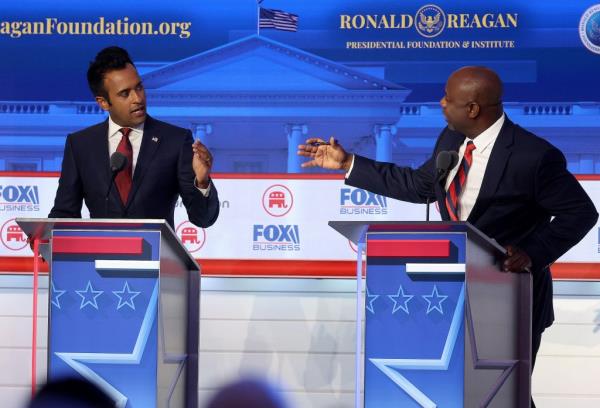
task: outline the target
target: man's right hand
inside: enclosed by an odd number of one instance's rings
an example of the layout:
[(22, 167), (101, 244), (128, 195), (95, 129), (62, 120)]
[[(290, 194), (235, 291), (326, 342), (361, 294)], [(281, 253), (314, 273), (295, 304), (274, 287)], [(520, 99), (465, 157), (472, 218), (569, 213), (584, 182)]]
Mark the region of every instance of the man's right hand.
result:
[(313, 159), (306, 162), (302, 163), (301, 167), (305, 168), (312, 167), (319, 167), (327, 169), (350, 171), (353, 155), (347, 153), (337, 142), (332, 136), (328, 143), (319, 138), (310, 138), (306, 140), (305, 144), (299, 145), (297, 154), (304, 157), (308, 157)]

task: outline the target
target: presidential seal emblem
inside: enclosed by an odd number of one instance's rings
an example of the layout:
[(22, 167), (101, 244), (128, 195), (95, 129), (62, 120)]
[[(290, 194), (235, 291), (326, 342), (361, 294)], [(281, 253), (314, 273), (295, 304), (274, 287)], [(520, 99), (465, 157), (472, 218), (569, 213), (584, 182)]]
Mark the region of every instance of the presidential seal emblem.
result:
[(580, 38), (584, 46), (589, 50), (597, 54), (600, 54), (600, 3), (587, 9), (583, 14), (580, 20), (579, 27), (579, 32)]
[(420, 35), (427, 38), (432, 38), (438, 36), (444, 30), (446, 23), (446, 16), (443, 10), (439, 7), (431, 3), (420, 8), (415, 15), (415, 28)]

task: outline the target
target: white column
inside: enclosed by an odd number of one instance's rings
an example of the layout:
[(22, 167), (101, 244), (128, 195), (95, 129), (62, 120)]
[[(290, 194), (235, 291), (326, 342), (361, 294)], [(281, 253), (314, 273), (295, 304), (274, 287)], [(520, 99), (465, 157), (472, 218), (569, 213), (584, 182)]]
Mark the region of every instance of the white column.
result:
[(381, 125), (375, 125), (373, 130), (375, 135), (376, 147), (376, 160), (383, 162), (392, 162), (392, 136), (396, 134), (397, 128), (395, 125), (383, 124)]
[(298, 145), (304, 142), (305, 135), (307, 134), (307, 126), (302, 124), (290, 124), (286, 126), (286, 130), (288, 141), (288, 164), (287, 169), (288, 173), (301, 173), (301, 165), (302, 161), (300, 156), (297, 155), (297, 149)]
[(211, 134), (213, 129), (212, 130), (212, 125), (207, 123), (201, 123), (203, 124), (199, 124), (195, 125), (194, 138), (205, 144), (207, 136)]

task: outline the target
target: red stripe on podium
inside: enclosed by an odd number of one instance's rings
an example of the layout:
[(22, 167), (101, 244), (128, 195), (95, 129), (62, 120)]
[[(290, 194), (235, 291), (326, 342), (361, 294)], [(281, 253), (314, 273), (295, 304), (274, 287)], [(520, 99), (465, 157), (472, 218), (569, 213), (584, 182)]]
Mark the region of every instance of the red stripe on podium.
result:
[(57, 236), (53, 238), (53, 253), (74, 254), (125, 254), (138, 255), (142, 254), (142, 247), (143, 239), (139, 237), (75, 237)]
[(448, 257), (450, 254), (450, 240), (385, 240), (369, 239), (367, 246), (367, 256), (382, 257), (418, 257), (435, 258)]

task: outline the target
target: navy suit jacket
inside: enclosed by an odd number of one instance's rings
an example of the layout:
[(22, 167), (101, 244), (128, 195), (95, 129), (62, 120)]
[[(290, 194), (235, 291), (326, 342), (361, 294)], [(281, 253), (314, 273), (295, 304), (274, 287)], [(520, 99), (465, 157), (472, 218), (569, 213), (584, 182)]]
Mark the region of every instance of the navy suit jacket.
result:
[(132, 186), (126, 205), (121, 202), (116, 186), (112, 187), (108, 200), (105, 199), (111, 180), (108, 138), (108, 120), (69, 135), (66, 141), (60, 179), (54, 205), (49, 215), (52, 218), (80, 218), (83, 199), (93, 218), (127, 218), (166, 219), (170, 225), (174, 227), (174, 211), (178, 197), (181, 196), (190, 221), (200, 227), (211, 226), (216, 220), (219, 213), (219, 202), (216, 187), (212, 184), (207, 198), (194, 185), (195, 176), (192, 167), (192, 135), (190, 131), (154, 119), (148, 116), (144, 125), (143, 137), (132, 180)]
[[(551, 144), (516, 125), (507, 118), (493, 147), (477, 199), (467, 221), (502, 245), (512, 244), (521, 248), (532, 258), (533, 288), (533, 331), (538, 334), (551, 324), (554, 318), (552, 303), (552, 281), (548, 266), (584, 237), (597, 221), (598, 214), (591, 200), (574, 176), (568, 172), (563, 154)], [(389, 163), (380, 163), (355, 155), (353, 170), (345, 183), (404, 201), (423, 203), (429, 200), (437, 200), (443, 221), (450, 219), (445, 206), (445, 178), (436, 183), (436, 170), (435, 159), (440, 151), (449, 150), (457, 151), (466, 137), (445, 127), (437, 141), (432, 156), (418, 169), (399, 167)]]

